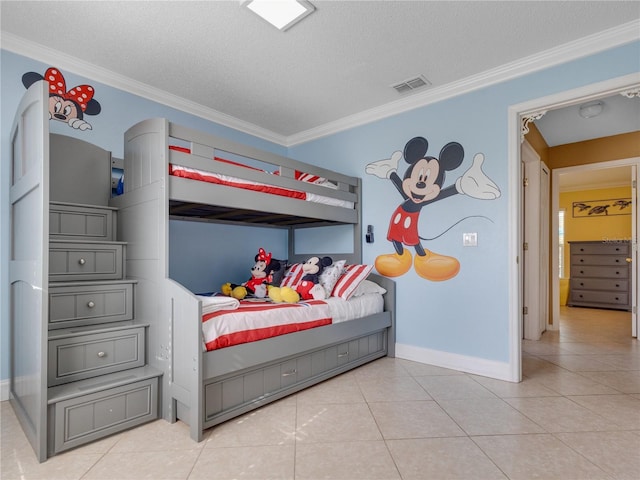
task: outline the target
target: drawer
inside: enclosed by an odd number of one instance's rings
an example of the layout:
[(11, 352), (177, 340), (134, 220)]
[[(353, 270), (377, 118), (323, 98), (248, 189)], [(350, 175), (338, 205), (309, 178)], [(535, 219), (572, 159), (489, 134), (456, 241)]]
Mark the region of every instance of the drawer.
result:
[(629, 267), (626, 261), (624, 266), (617, 267), (595, 266), (583, 266), (571, 265), (571, 278), (596, 277), (615, 279), (629, 279)]
[(115, 214), (114, 209), (107, 207), (102, 207), (68, 204), (51, 202), (49, 217), (49, 232), (51, 240), (98, 241), (111, 241), (116, 239), (115, 224)]
[(157, 419), (158, 403), (158, 378), (152, 378), (60, 401), (50, 406), (51, 417), (50, 422), (53, 426), (53, 450), (55, 454), (152, 420)]
[(128, 327), (93, 333), (89, 331), (70, 333), (50, 337), (48, 343), (48, 385), (53, 386), (137, 367), (145, 364), (145, 327), (139, 326)]
[(629, 257), (622, 255), (585, 255), (580, 254), (576, 255), (571, 255), (571, 265), (583, 265), (606, 266), (624, 266), (629, 263), (625, 260)]
[(627, 242), (606, 242), (583, 243), (571, 243), (571, 253), (606, 255), (628, 255), (630, 252), (630, 244)]
[(123, 255), (124, 243), (109, 242), (81, 243), (51, 242), (49, 250), (49, 280), (53, 282), (58, 281), (91, 280), (113, 280), (122, 279), (124, 275)]
[(119, 283), (103, 283), (89, 282), (58, 284), (50, 284), (49, 289), (49, 328), (51, 329), (129, 320), (133, 319), (134, 313), (134, 303), (133, 298), (134, 282), (130, 281)]
[(623, 292), (588, 291), (579, 290), (571, 292), (571, 297), (570, 302), (575, 304), (579, 303), (598, 304), (619, 305), (629, 305), (629, 293)]
[(605, 291), (628, 292), (629, 290), (629, 281), (622, 279), (612, 279), (590, 278), (586, 278), (575, 279), (571, 279), (571, 290), (601, 290)]
[(205, 386), (205, 421), (211, 420), (215, 416), (265, 398), (297, 384), (368, 356), (384, 351), (385, 345), (385, 332), (379, 332), (360, 338), (280, 362), (269, 365), (209, 384)]

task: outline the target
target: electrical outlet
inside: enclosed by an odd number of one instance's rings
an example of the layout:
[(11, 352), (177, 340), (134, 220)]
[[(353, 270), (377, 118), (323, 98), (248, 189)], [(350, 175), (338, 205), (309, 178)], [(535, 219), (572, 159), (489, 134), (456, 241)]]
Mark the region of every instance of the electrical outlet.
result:
[(463, 246), (468, 247), (473, 247), (477, 246), (477, 233), (463, 233)]

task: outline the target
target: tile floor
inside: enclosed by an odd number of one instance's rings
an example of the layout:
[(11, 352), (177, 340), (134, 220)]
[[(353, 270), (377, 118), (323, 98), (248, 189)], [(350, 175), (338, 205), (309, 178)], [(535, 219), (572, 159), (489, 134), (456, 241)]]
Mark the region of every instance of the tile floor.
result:
[(546, 332), (540, 342), (523, 341), (523, 383), (513, 384), (398, 359), (381, 359), (210, 430), (202, 443), (191, 442), (187, 428), (183, 423), (170, 424), (160, 420), (51, 458), (45, 464), (38, 464), (7, 402), (1, 402), (1, 479), (14, 479), (273, 479), (342, 479), (349, 480), (402, 479), (640, 479), (640, 344), (630, 336), (629, 313), (563, 307), (560, 332)]

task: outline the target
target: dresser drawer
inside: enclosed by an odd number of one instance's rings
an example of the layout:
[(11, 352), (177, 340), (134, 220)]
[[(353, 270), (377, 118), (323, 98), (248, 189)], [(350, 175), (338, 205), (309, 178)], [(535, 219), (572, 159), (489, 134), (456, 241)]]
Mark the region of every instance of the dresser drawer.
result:
[(571, 264), (580, 266), (582, 265), (605, 266), (625, 266), (628, 264), (626, 255), (593, 255), (579, 254), (571, 256)]
[(53, 386), (141, 366), (145, 364), (145, 327), (139, 326), (129, 326), (110, 330), (71, 332), (65, 331), (61, 334), (50, 336), (48, 343), (48, 385)]
[(606, 242), (575, 242), (571, 244), (571, 253), (604, 255), (628, 255), (630, 252), (630, 244), (627, 242)]
[(49, 280), (53, 282), (58, 281), (91, 280), (113, 280), (122, 279), (124, 274), (123, 256), (124, 244), (116, 242), (98, 242), (84, 243), (62, 242), (51, 242), (49, 250)]
[(49, 329), (66, 328), (76, 326), (106, 323), (133, 319), (134, 315), (134, 282), (132, 281), (103, 283), (95, 282), (86, 282), (55, 284), (49, 284)]
[(575, 279), (571, 279), (571, 290), (599, 290), (606, 291), (629, 292), (629, 280), (615, 279), (587, 278), (579, 278)]
[(111, 241), (116, 239), (115, 230), (115, 218), (114, 209), (107, 207), (101, 207), (51, 202), (49, 217), (49, 232), (51, 240), (98, 241)]
[(54, 403), (50, 408), (50, 415), (53, 426), (53, 452), (58, 453), (63, 451), (152, 420), (157, 419), (158, 403), (158, 378), (151, 378), (85, 395), (79, 396)]
[(578, 290), (571, 293), (570, 303), (575, 305), (582, 304), (589, 304), (593, 306), (596, 304), (604, 304), (612, 306), (625, 306), (629, 304), (629, 296), (627, 292), (616, 292), (594, 291), (584, 291)]
[(596, 277), (615, 279), (623, 279), (625, 280), (629, 278), (629, 269), (628, 264), (625, 263), (625, 265), (620, 267), (592, 266), (582, 266), (572, 265), (571, 272), (571, 278)]

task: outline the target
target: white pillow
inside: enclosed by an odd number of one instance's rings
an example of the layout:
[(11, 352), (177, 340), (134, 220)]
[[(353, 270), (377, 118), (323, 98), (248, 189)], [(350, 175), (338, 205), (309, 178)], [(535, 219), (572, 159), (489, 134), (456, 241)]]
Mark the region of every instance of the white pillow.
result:
[(342, 274), (346, 260), (340, 260), (333, 263), (329, 266), (325, 268), (319, 277), (319, 283), (324, 289), (326, 293), (326, 298), (330, 297), (335, 285)]
[(382, 294), (386, 293), (386, 289), (380, 286), (376, 283), (372, 281), (364, 279), (358, 286), (355, 290), (351, 297), (361, 296), (367, 294), (373, 294), (377, 293)]
[(356, 264), (346, 265), (343, 273), (333, 289), (332, 296), (341, 298), (344, 300), (348, 300), (353, 294), (360, 283), (368, 276), (374, 265)]

